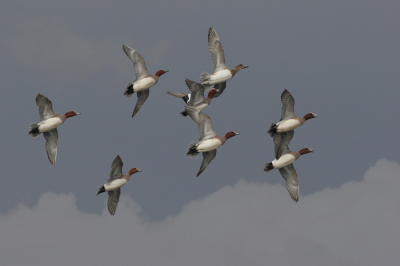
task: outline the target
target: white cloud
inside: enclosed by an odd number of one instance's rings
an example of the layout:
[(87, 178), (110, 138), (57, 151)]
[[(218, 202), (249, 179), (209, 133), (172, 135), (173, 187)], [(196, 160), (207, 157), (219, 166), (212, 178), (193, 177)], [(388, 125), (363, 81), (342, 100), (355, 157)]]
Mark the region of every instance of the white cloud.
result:
[[(382, 159), (367, 171), (362, 182), (349, 182), (337, 189), (328, 189), (300, 198), (299, 203), (294, 203), (283, 185), (256, 184), (240, 181), (233, 187), (226, 187), (203, 199), (189, 203), (179, 215), (167, 217), (164, 221), (148, 223), (140, 219), (140, 207), (129, 197), (123, 195), (115, 217), (110, 217), (105, 208), (101, 215), (82, 213), (77, 209), (74, 195), (43, 194), (36, 207), (30, 208), (21, 205), (11, 213), (0, 217), (0, 261), (5, 265), (109, 265), (113, 264), (156, 265), (309, 265), (395, 265), (399, 258), (400, 233), (398, 229), (400, 210), (398, 199), (400, 164)], [(105, 204), (105, 198), (99, 200), (99, 204)]]

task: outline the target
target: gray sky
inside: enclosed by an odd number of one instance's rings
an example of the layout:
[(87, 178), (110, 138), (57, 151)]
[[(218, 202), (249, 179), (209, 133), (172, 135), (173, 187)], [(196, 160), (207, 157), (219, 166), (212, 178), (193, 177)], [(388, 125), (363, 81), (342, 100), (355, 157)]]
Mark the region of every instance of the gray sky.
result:
[[(34, 255), (34, 265), (41, 265), (44, 249), (55, 249), (44, 265), (54, 265), (52, 259), (69, 265), (66, 251), (76, 249), (73, 243), (82, 241), (90, 247), (100, 246), (75, 258), (72, 262), (89, 265), (109, 253), (107, 238), (117, 249), (121, 243), (121, 263), (137, 256), (140, 265), (153, 265), (162, 261), (169, 265), (197, 265), (203, 250), (209, 260), (201, 265), (240, 265), (244, 263), (258, 265), (270, 260), (272, 265), (287, 265), (292, 262), (316, 265), (328, 261), (336, 265), (377, 265), (374, 259), (382, 259), (388, 266), (398, 259), (393, 249), (400, 238), (393, 232), (399, 175), (399, 143), (392, 138), (400, 129), (396, 114), (400, 111), (398, 102), (400, 97), (400, 42), (398, 17), (400, 6), (399, 1), (323, 1), (236, 1), (204, 1), (194, 4), (184, 2), (76, 1), (57, 3), (50, 1), (6, 1), (0, 10), (1, 76), (1, 111), (3, 115), (0, 162), (3, 176), (0, 197), (0, 232), (5, 235), (1, 250), (7, 250), (7, 265), (20, 265)], [(217, 157), (200, 177), (195, 178), (201, 163), (201, 157), (192, 161), (184, 155), (188, 144), (199, 137), (197, 127), (189, 118), (179, 117), (185, 102), (167, 95), (167, 91), (186, 92), (185, 77), (198, 81), (201, 71), (212, 72), (211, 58), (207, 46), (207, 33), (210, 26), (215, 28), (224, 47), (227, 65), (233, 67), (240, 63), (250, 66), (228, 81), (224, 94), (213, 101), (205, 111), (212, 119), (215, 130), (220, 136), (232, 130), (242, 133), (218, 149)], [(293, 202), (278, 171), (263, 172), (264, 163), (273, 160), (273, 142), (266, 132), (270, 123), (279, 121), (281, 108), (280, 95), (287, 88), (296, 99), (295, 114), (317, 113), (320, 118), (311, 120), (296, 131), (290, 147), (294, 151), (308, 146), (316, 152), (300, 158), (294, 165), (299, 176), (301, 198), (297, 204)], [(74, 109), (83, 115), (69, 119), (59, 129), (57, 165), (52, 167), (46, 156), (43, 136), (33, 139), (28, 134), (28, 124), (39, 121), (35, 97), (39, 92), (52, 100), (54, 112), (61, 114)], [(131, 118), (137, 96), (127, 99), (123, 95), (125, 84), (135, 79), (132, 64), (123, 51), (122, 43), (134, 48), (145, 57), (148, 70), (153, 74), (160, 69), (169, 70), (151, 90), (149, 99), (135, 118)], [(95, 197), (97, 186), (107, 181), (112, 161), (119, 154), (124, 162), (124, 174), (132, 167), (143, 169), (122, 190), (122, 198), (115, 217), (106, 214), (106, 194)], [(100, 238), (101, 232), (118, 225), (126, 225), (129, 230)], [(20, 247), (18, 258), (12, 256), (14, 247)], [(69, 238), (58, 246), (57, 241), (64, 237)], [(91, 232), (93, 237), (82, 236), (82, 232)], [(47, 235), (47, 227), (57, 233)], [(289, 257), (284, 256), (284, 250), (291, 250)], [(178, 246), (165, 247), (170, 241)], [(373, 221), (385, 226), (373, 226)]]

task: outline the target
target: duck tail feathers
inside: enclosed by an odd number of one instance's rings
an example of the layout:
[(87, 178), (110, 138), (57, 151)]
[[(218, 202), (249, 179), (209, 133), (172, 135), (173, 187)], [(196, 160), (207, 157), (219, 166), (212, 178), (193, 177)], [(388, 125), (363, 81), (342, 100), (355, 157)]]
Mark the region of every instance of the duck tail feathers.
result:
[(270, 125), (267, 133), (271, 136), (269, 137), (274, 137), (277, 132), (277, 130), (276, 123), (271, 123), (271, 125)]
[(204, 73), (201, 73), (200, 78), (200, 83), (203, 85), (202, 83), (206, 81), (210, 78), (210, 74), (206, 72), (202, 72)]
[(134, 95), (133, 83), (129, 82), (126, 86), (124, 93), (124, 96), (128, 98), (132, 97), (133, 93)]
[(189, 144), (189, 145), (187, 149), (186, 156), (190, 158), (197, 158), (199, 154), (198, 150), (197, 149), (197, 142), (193, 141)]
[(264, 171), (267, 172), (272, 171), (270, 170), (274, 169), (271, 161), (270, 163), (266, 163), (264, 166)]
[(180, 115), (184, 117), (188, 116), (188, 113), (185, 111), (181, 112)]
[(101, 193), (105, 192), (105, 188), (103, 184), (102, 186), (100, 186), (98, 187), (98, 191), (96, 195), (96, 196)]
[(29, 127), (29, 131), (30, 130), (28, 134), (31, 135), (32, 138), (36, 138), (37, 136), (41, 134), (41, 132), (39, 132), (38, 126), (39, 125), (35, 123), (31, 123)]

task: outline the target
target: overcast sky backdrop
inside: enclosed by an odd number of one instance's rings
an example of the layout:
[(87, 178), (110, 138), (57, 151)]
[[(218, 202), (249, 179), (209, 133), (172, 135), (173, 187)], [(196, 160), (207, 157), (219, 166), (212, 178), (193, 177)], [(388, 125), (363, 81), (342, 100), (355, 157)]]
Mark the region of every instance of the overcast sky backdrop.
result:
[[(2, 115), (0, 210), (0, 261), (7, 265), (107, 265), (112, 264), (159, 265), (393, 265), (400, 260), (399, 204), (400, 174), (399, 142), (400, 84), (400, 1), (202, 1), (190, 4), (186, 1), (82, 1), (3, 1), (0, 11), (1, 79), (1, 111)], [(193, 161), (184, 155), (188, 144), (199, 137), (197, 127), (190, 118), (179, 117), (185, 102), (166, 94), (167, 90), (186, 92), (185, 78), (198, 81), (201, 72), (213, 70), (207, 43), (207, 33), (210, 25), (216, 29), (225, 51), (227, 65), (232, 68), (241, 63), (250, 66), (228, 81), (226, 91), (204, 111), (211, 117), (216, 132), (220, 135), (232, 130), (241, 133), (218, 149), (217, 157), (197, 179), (202, 156)], [(306, 146), (316, 152), (302, 157), (294, 164), (299, 177), (300, 199), (298, 203), (293, 202), (278, 171), (263, 172), (264, 164), (274, 159), (272, 139), (266, 134), (269, 124), (279, 120), (281, 108), (280, 95), (287, 88), (296, 100), (295, 111), (300, 117), (309, 112), (317, 113), (320, 118), (310, 120), (295, 132), (290, 148), (296, 151)], [(28, 134), (28, 124), (40, 121), (35, 99), (38, 92), (52, 100), (54, 112), (61, 114), (74, 109), (83, 115), (69, 119), (59, 129), (57, 165), (52, 166), (46, 156), (43, 135), (33, 140)], [(150, 97), (135, 118), (131, 118), (137, 96), (127, 99), (123, 95), (126, 84), (135, 79), (132, 63), (122, 50), (122, 44), (132, 47), (142, 54), (151, 75), (161, 68), (169, 70), (150, 91)], [(115, 216), (111, 218), (106, 209), (106, 194), (95, 196), (98, 187), (108, 179), (111, 164), (117, 154), (124, 162), (123, 173), (134, 167), (141, 169), (122, 190), (121, 201)]]

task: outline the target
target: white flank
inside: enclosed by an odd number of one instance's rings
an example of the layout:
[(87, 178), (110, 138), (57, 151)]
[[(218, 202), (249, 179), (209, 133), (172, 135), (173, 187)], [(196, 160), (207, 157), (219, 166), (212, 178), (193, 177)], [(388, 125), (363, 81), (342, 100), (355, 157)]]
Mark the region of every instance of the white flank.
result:
[(121, 187), (127, 183), (128, 181), (124, 178), (119, 178), (121, 179), (116, 179), (110, 182), (105, 184), (104, 187), (106, 191), (111, 191)]
[(201, 142), (199, 144), (197, 147), (197, 150), (200, 152), (205, 152), (217, 149), (218, 147), (222, 146), (222, 142), (219, 140), (214, 138), (212, 139), (208, 139)]
[(273, 167), (276, 169), (282, 168), (292, 163), (296, 160), (295, 156), (291, 155), (293, 154), (288, 153), (283, 155), (278, 159), (273, 160), (272, 163)]
[(230, 70), (229, 69), (225, 69), (216, 72), (210, 75), (210, 78), (206, 81), (204, 82), (208, 85), (212, 85), (225, 82), (226, 81), (232, 78), (232, 74)]
[(150, 77), (146, 77), (146, 78), (141, 79), (132, 84), (134, 85), (133, 86), (134, 92), (136, 92), (148, 89), (154, 85), (156, 84), (156, 82), (154, 78)]
[(39, 132), (46, 132), (54, 129), (61, 125), (64, 122), (58, 117), (51, 117), (53, 118), (49, 118), (42, 121), (38, 124), (39, 126)]
[(287, 119), (289, 120), (284, 120), (277, 123), (277, 132), (285, 132), (290, 131), (295, 129), (301, 125), (300, 123), (301, 122), (296, 119)]

